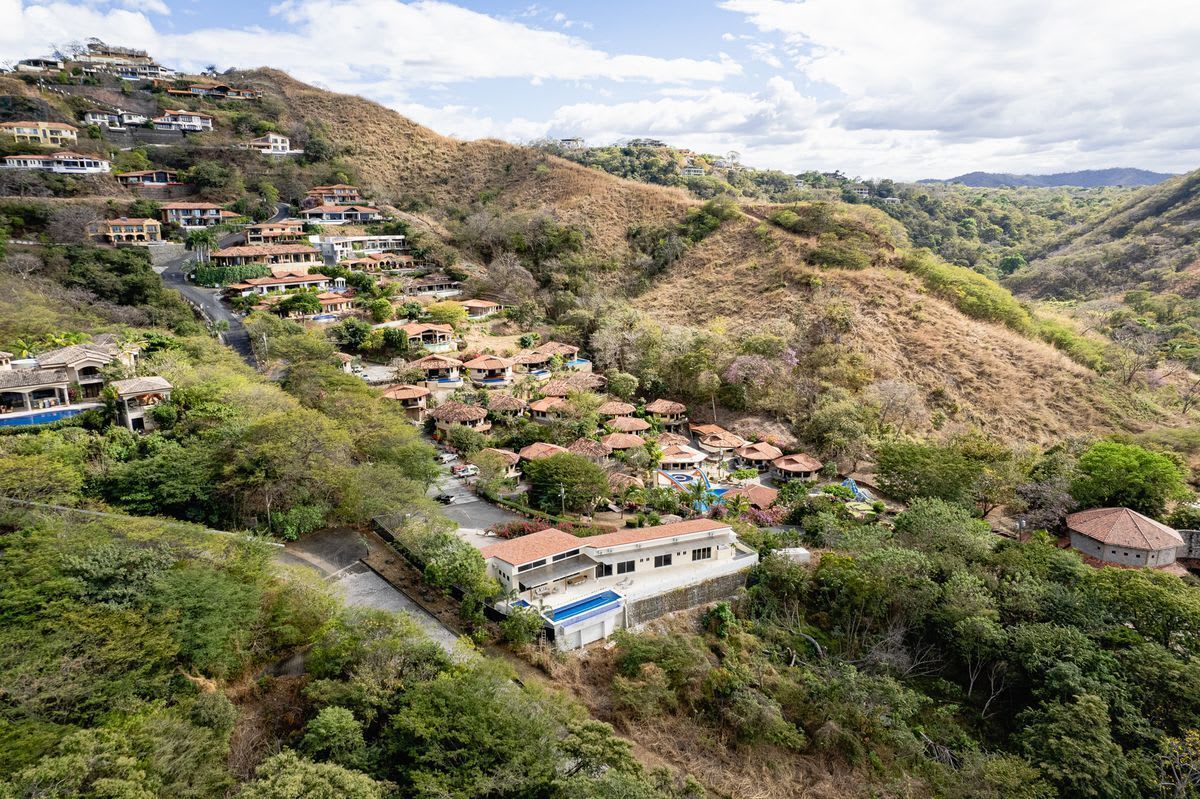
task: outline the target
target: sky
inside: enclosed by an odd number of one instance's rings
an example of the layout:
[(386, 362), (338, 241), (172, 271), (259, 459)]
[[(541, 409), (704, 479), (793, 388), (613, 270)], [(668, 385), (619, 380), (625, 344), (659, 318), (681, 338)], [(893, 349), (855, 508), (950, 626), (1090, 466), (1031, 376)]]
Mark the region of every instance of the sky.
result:
[(463, 138), (495, 137), (517, 142), (577, 136), (596, 146), (645, 135), (705, 153), (738, 153), (745, 164), (795, 172), (816, 169), (866, 178), (945, 178), (973, 170), (1038, 173), (1121, 166), (1179, 173), (1200, 167), (1200, 46), (1200, 7), (1185, 0), (692, 0), (544, 0), (540, 2), (417, 0), (0, 0), (0, 62), (46, 54), (51, 47), (95, 36), (108, 43), (145, 48), (162, 63), (181, 69), (277, 67), (308, 83), (376, 100), (442, 133)]

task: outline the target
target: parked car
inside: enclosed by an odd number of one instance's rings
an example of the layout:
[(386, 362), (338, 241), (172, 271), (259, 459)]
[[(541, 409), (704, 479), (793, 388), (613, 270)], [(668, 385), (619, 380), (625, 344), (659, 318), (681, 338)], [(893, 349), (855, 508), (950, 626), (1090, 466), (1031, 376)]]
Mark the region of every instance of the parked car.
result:
[(452, 473), (455, 477), (464, 478), (474, 476), (479, 474), (479, 470), (475, 465), (469, 464), (459, 464), (451, 468)]
[(446, 452), (439, 455), (438, 458), (439, 462), (444, 464), (452, 462), (458, 459), (457, 454), (453, 453)]
[(442, 504), (448, 505), (452, 503), (453, 499), (451, 495), (443, 493), (438, 495), (434, 497), (435, 501), (436, 501)]

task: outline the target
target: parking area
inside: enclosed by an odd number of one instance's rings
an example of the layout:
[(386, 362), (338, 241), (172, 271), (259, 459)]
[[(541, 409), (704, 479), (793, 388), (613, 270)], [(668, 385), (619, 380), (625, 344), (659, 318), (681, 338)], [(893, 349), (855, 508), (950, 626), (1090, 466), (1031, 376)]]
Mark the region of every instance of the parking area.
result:
[(468, 485), (468, 481), (450, 476), (447, 466), (446, 471), (430, 489), (429, 496), (433, 497), (444, 493), (452, 498), (451, 502), (442, 506), (442, 513), (459, 525), (458, 536), (464, 540), (479, 548), (495, 543), (495, 538), (483, 534), (489, 527), (511, 521), (522, 521), (524, 517), (481, 499), (473, 493)]

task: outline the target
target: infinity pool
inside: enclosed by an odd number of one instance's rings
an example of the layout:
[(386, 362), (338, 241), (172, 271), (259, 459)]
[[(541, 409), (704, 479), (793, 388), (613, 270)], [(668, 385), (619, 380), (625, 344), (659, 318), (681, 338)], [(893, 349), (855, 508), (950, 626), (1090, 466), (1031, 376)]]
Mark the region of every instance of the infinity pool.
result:
[(571, 618), (595, 609), (604, 605), (618, 601), (621, 596), (612, 591), (604, 591), (604, 592), (573, 602), (553, 610), (548, 615), (551, 621), (557, 622)]
[(77, 415), (88, 409), (82, 408), (69, 408), (24, 415), (8, 418), (0, 417), (0, 426), (25, 426), (47, 424)]

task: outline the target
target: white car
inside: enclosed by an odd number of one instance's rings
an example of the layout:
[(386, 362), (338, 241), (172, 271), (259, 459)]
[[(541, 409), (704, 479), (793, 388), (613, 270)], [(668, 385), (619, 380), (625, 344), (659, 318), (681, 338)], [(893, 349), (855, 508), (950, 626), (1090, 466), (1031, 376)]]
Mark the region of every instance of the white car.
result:
[(439, 462), (445, 464), (450, 463), (458, 459), (457, 454), (446, 452), (448, 453), (443, 453), (438, 456)]

